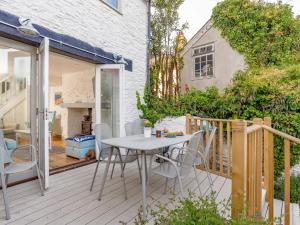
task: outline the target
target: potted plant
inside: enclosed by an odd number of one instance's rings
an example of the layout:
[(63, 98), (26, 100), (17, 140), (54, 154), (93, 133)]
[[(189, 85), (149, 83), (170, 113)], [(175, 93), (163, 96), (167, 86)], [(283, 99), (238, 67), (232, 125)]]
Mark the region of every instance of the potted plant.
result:
[(151, 137), (152, 131), (152, 127), (153, 127), (152, 123), (148, 120), (145, 120), (144, 123), (144, 137), (148, 137), (147, 138)]

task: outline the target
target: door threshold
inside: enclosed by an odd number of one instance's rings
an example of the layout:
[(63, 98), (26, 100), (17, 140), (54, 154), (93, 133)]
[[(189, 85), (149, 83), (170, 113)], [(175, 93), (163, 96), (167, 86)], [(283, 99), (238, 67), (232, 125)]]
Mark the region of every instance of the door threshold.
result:
[(85, 162), (80, 162), (65, 166), (53, 169), (50, 170), (49, 174), (52, 175), (63, 172), (77, 168), (88, 165), (92, 164), (98, 161), (95, 159), (92, 160), (84, 161)]

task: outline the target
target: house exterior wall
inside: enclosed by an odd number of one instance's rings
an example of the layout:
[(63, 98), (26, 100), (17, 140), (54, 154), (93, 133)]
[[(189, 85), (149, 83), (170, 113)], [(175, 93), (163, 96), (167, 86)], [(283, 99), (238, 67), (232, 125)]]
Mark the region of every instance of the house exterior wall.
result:
[(53, 1), (41, 0), (28, 1), (30, 0), (2, 0), (0, 3), (0, 9), (20, 17), (30, 18), (32, 22), (40, 25), (59, 33), (68, 35), (89, 43), (94, 46), (99, 47), (108, 52), (114, 52), (132, 60), (133, 62), (133, 72), (125, 71), (124, 75), (125, 77), (125, 121), (129, 121), (138, 117), (138, 112), (136, 106), (136, 90), (142, 94), (146, 79), (146, 61), (147, 39), (147, 8), (146, 1), (142, 0), (121, 0), (121, 11), (118, 12), (108, 6), (100, 0), (91, 0), (87, 1), (77, 0), (57, 0)]
[[(186, 85), (190, 88), (194, 87), (195, 88), (203, 91), (206, 87), (215, 86), (221, 91), (230, 83), (234, 75), (237, 71), (245, 69), (246, 65), (243, 56), (231, 48), (229, 44), (221, 35), (219, 30), (213, 27), (212, 28), (210, 23), (203, 27), (190, 42), (193, 42), (187, 44), (183, 54), (183, 59), (184, 65), (181, 76), (181, 89), (184, 93)], [(202, 45), (211, 44), (209, 43), (214, 43), (214, 77), (210, 78), (195, 78), (194, 73), (194, 66), (193, 49)]]

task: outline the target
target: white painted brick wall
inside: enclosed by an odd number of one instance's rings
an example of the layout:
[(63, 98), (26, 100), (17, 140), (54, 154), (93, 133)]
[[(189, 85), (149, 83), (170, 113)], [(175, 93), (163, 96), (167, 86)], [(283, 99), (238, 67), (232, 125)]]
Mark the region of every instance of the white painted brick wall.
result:
[(110, 52), (115, 52), (133, 60), (133, 72), (126, 71), (125, 101), (126, 113), (125, 120), (129, 121), (138, 117), (138, 113), (136, 107), (136, 90), (143, 94), (143, 90), (146, 78), (146, 63), (147, 33), (147, 7), (144, 0), (121, 0), (122, 8), (122, 14), (120, 14), (109, 7), (99, 0), (6, 0), (0, 0), (0, 9), (18, 16), (29, 18), (35, 23), (46, 27), (56, 32), (69, 35), (89, 43)]

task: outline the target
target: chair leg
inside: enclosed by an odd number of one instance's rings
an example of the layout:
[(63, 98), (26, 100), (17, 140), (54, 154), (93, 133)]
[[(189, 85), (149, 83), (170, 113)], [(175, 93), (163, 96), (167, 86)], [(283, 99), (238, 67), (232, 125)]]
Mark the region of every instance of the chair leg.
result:
[(141, 171), (141, 166), (140, 165), (138, 152), (136, 150), (137, 159), (138, 169), (139, 171), (140, 183), (142, 182)]
[(41, 191), (41, 195), (44, 196), (44, 189), (41, 178), (40, 173), (40, 171), (36, 163), (36, 167), (35, 165), (37, 172), (38, 180)]
[(125, 200), (127, 200), (127, 194), (126, 185), (124, 171), (125, 168), (123, 164), (121, 155), (120, 150), (119, 148), (118, 151), (118, 152), (120, 159), (121, 164), (120, 162), (121, 170), (121, 175), (123, 182), (124, 190)]
[[(124, 172), (126, 164), (126, 163), (124, 162), (122, 166), (123, 167), (122, 169)], [(125, 157), (125, 162), (129, 153), (129, 151), (128, 149)], [(121, 178), (123, 175), (123, 173), (121, 173)], [(122, 161), (122, 160), (121, 159), (121, 161)]]
[(95, 169), (94, 174), (90, 188), (90, 191), (92, 191), (95, 179), (98, 169), (100, 161), (100, 158), (99, 158)]
[(8, 184), (9, 174), (6, 174), (5, 179), (5, 183), (7, 187)]
[(204, 165), (206, 172), (208, 178), (211, 191), (214, 189), (212, 189), (213, 183), (213, 182), (210, 174), (208, 170), (208, 167), (206, 162), (204, 162)]
[(6, 220), (9, 220), (10, 218), (10, 211), (8, 203), (7, 192), (6, 187), (4, 174), (2, 172), (1, 174), (1, 179), (2, 189), (4, 202), (6, 215)]
[(193, 168), (195, 176), (199, 191), (200, 195), (201, 197), (202, 195), (202, 194), (199, 180), (198, 179), (197, 172), (194, 164), (193, 167)]
[(184, 197), (183, 192), (183, 187), (181, 177), (178, 177), (178, 178), (180, 189), (181, 194), (182, 198)]
[(114, 161), (111, 173), (110, 179), (112, 179), (113, 175), (116, 162), (115, 159)]
[(166, 178), (164, 189), (163, 195), (164, 194), (166, 194), (168, 185), (168, 178)]
[(174, 194), (175, 192), (176, 184), (177, 180), (177, 176), (174, 180), (173, 189)]

